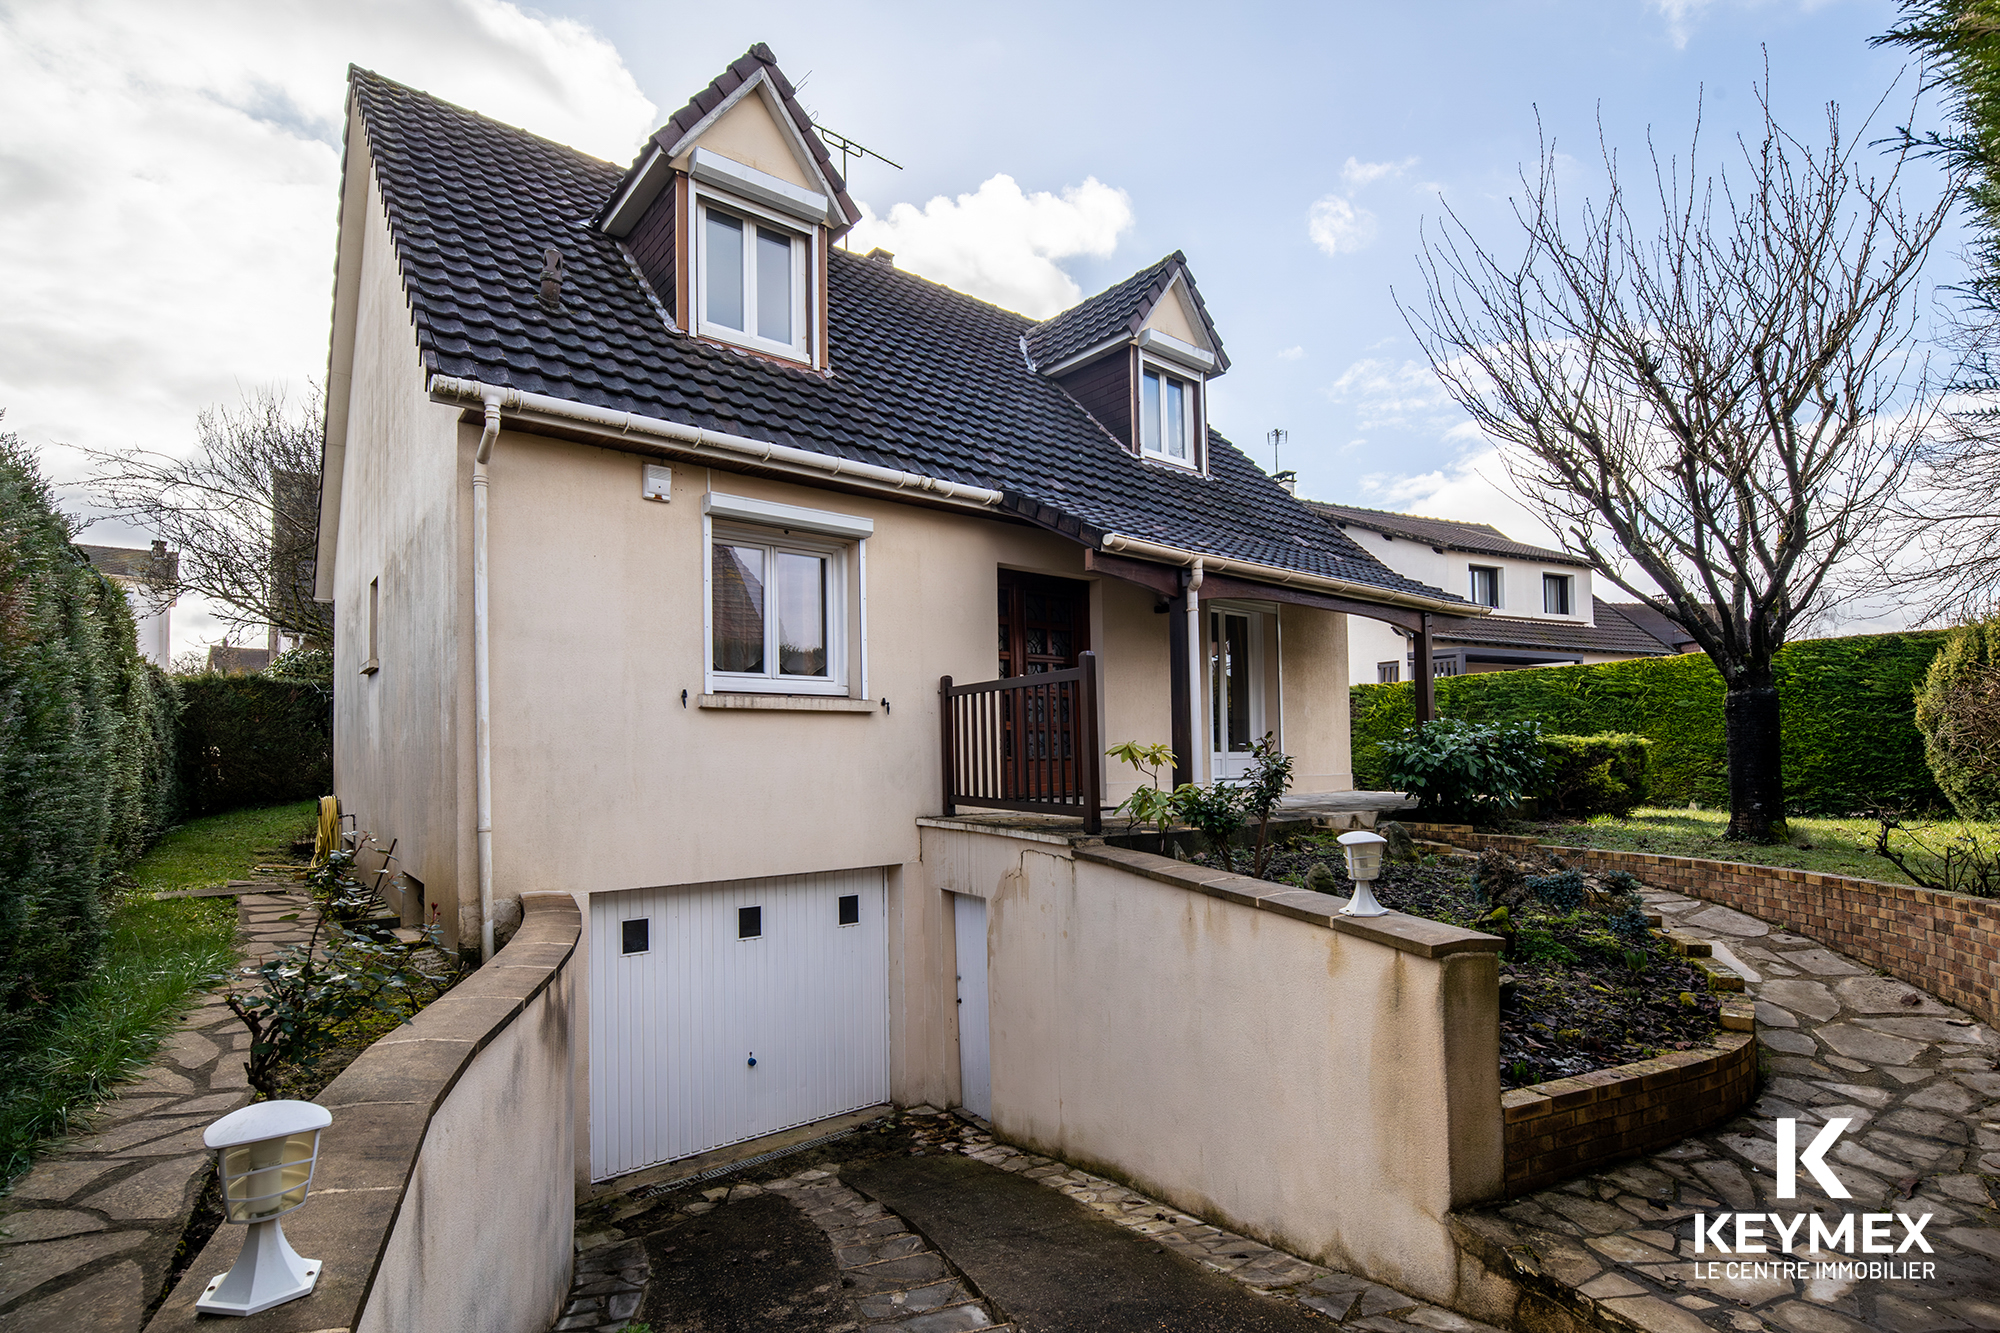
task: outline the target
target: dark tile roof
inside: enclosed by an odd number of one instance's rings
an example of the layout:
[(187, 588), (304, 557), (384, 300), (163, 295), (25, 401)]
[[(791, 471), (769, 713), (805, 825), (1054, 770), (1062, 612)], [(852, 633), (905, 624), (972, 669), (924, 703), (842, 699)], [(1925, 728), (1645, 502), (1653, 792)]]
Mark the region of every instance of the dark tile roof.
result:
[(1193, 305), (1216, 354), (1219, 368), (1226, 371), (1228, 358), (1181, 252), (1177, 251), (1131, 277), (1036, 325), (1027, 335), (1029, 356), (1044, 370), (1113, 339), (1133, 337), (1176, 276), (1183, 277)]
[[(1389, 570), (1290, 496), (1217, 433), (1210, 431), (1210, 477), (1141, 461), (1113, 442), (1060, 387), (1027, 367), (1020, 345), (1035, 321), (836, 248), (830, 256), (830, 374), (823, 375), (718, 347), (675, 332), (664, 323), (618, 245), (590, 223), (622, 174), (613, 166), (357, 69), (350, 76), (397, 248), (421, 354), (429, 371), (719, 430), (1003, 491), (1011, 510), (1089, 543), (1109, 532), (1415, 595), (1458, 600)], [(562, 309), (550, 314), (536, 301), (543, 246), (565, 253)]]
[(1683, 651), (1694, 646), (1695, 640), (1680, 624), (1643, 603), (1606, 604), (1638, 628), (1676, 652)]
[(1594, 597), (1593, 626), (1567, 622), (1495, 615), (1474, 619), (1439, 617), (1432, 622), (1435, 641), (1462, 646), (1651, 656), (1669, 654), (1674, 650), (1636, 625), (1611, 604)]
[[(677, 112), (655, 133), (626, 172), (626, 182), (635, 177), (654, 146), (667, 153), (737, 88), (754, 77), (760, 68), (766, 70), (786, 112), (813, 155), (817, 166), (832, 186), (839, 209), (851, 226), (861, 215), (823, 142), (815, 131), (810, 117), (797, 102), (794, 88), (779, 69), (774, 55), (766, 44), (758, 42)], [(619, 192), (615, 188), (603, 203)]]
[(1316, 501), (1303, 502), (1335, 524), (1360, 526), (1370, 530), (1463, 552), (1537, 560), (1584, 568), (1591, 567), (1585, 558), (1562, 551), (1515, 542), (1491, 525), (1426, 517)]
[(76, 549), (84, 554), (93, 567), (108, 575), (138, 580), (171, 579), (177, 576), (178, 552), (157, 552), (148, 548), (129, 548), (75, 543)]

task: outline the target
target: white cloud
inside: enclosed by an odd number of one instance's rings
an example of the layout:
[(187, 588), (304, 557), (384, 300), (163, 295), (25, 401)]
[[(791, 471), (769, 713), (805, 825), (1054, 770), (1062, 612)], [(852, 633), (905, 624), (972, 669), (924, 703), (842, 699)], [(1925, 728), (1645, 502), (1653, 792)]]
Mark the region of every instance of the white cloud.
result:
[(1427, 362), (1406, 360), (1399, 363), (1373, 358), (1365, 358), (1350, 365), (1325, 390), (1332, 401), (1355, 404), (1358, 424), (1366, 431), (1385, 426), (1405, 427), (1417, 422), (1445, 430), (1460, 414), (1446, 411), (1452, 400)]
[(1342, 170), (1342, 180), (1350, 191), (1356, 191), (1382, 179), (1398, 176), (1418, 163), (1420, 159), (1414, 155), (1399, 162), (1362, 162), (1351, 156), (1346, 161)]
[(1295, 345), (1277, 352), (1278, 358), (1285, 361), (1296, 361), (1305, 357), (1306, 352), (1302, 345)]
[[(346, 65), (350, 60), (485, 114), (615, 160), (628, 159), (658, 117), (611, 46), (582, 23), (538, 15), (502, 0), (213, 0), (200, 6), (81, 1), (0, 8), (0, 199), (0, 401), (8, 428), (42, 449), (45, 469), (61, 482), (76, 478), (80, 460), (55, 444), (176, 448), (191, 443), (196, 412), (262, 383), (299, 389), (326, 369)], [(184, 606), (175, 616), (183, 627), (204, 624), (200, 608)], [(144, 541), (106, 528), (99, 539)]]
[(983, 182), (974, 193), (932, 198), (921, 210), (909, 203), (896, 203), (883, 218), (863, 203), (864, 219), (853, 228), (847, 243), (858, 252), (881, 246), (895, 253), (897, 265), (948, 286), (1036, 318), (1046, 317), (1077, 301), (1083, 293), (1057, 261), (1078, 256), (1108, 257), (1135, 219), (1127, 193), (1092, 177), (1057, 194), (1044, 191), (1026, 194), (1012, 177), (1001, 173)]
[(1334, 255), (1354, 252), (1364, 248), (1374, 240), (1377, 233), (1377, 222), (1374, 214), (1339, 195), (1328, 195), (1313, 203), (1309, 211), (1308, 228), (1310, 238), (1325, 254)]

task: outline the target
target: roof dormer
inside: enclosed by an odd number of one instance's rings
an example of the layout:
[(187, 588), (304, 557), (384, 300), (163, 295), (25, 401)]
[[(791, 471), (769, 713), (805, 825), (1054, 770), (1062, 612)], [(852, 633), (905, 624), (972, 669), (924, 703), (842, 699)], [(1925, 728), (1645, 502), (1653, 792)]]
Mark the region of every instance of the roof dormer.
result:
[(1039, 325), (1025, 337), (1026, 352), (1040, 373), (1056, 380), (1124, 447), (1144, 460), (1206, 472), (1206, 383), (1227, 370), (1228, 360), (1182, 255), (1177, 251), (1153, 266)]
[(830, 157), (767, 46), (759, 43), (672, 117), (650, 140), (598, 217), (599, 227), (621, 240), (675, 328), (712, 342), (818, 368), (826, 367), (826, 249), (861, 217)]

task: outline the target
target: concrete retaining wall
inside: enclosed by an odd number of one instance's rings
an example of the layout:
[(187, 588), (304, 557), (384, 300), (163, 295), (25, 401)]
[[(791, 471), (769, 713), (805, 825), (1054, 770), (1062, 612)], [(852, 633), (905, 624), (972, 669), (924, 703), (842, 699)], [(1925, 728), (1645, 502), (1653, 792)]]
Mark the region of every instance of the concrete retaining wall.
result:
[(1492, 847), (1520, 857), (1551, 850), (1570, 863), (1602, 872), (1624, 870), (1650, 885), (1725, 905), (1783, 926), (2000, 1025), (2000, 900), (1978, 899), (1911, 886), (1741, 863), (1550, 845), (1531, 838), (1479, 833), (1466, 826), (1411, 824), (1414, 834), (1474, 850)]
[(1443, 1304), (1467, 1300), (1445, 1215), (1454, 1207), (1499, 1195), (1502, 1185), (1496, 957), (1499, 939), (1415, 917), (1352, 919), (1334, 915), (1346, 900), (1209, 870), (1147, 853), (926, 819), (922, 855), (933, 888), (988, 899), (992, 1119), (1005, 1139), (1114, 1176), (1186, 1210), (1303, 1256), (1368, 1275)]
[[(577, 980), (571, 965), (581, 926), (575, 900), (567, 894), (527, 894), (523, 928), (492, 961), (351, 1064), (316, 1099), (332, 1113), (308, 1202), (283, 1220), (294, 1250), (326, 1265), (316, 1291), (299, 1300), (229, 1324), (244, 1333), (402, 1333), (544, 1333), (558, 1316), (568, 1289), (572, 1266), (574, 1102), (570, 1032)], [(192, 1333), (199, 1326), (193, 1304), (210, 1278), (234, 1264), (246, 1229), (224, 1225), (207, 1245), (146, 1329), (151, 1333)]]

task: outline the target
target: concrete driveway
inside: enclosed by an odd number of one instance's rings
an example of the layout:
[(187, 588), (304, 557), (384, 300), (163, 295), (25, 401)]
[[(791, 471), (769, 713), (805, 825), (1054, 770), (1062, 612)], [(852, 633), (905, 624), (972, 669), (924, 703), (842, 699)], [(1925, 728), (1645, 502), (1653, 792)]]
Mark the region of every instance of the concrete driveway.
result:
[(629, 1318), (659, 1333), (729, 1333), (779, 1329), (807, 1333), (967, 1333), (994, 1328), (1033, 1333), (1326, 1333), (1343, 1326), (1379, 1333), (1495, 1333), (1478, 1323), (1351, 1275), (1316, 1266), (1206, 1224), (1116, 1184), (995, 1143), (983, 1129), (948, 1115), (903, 1113), (873, 1123), (843, 1139), (700, 1184), (653, 1185), (600, 1199), (578, 1220), (587, 1245), (573, 1301), (558, 1330), (621, 1329)]

